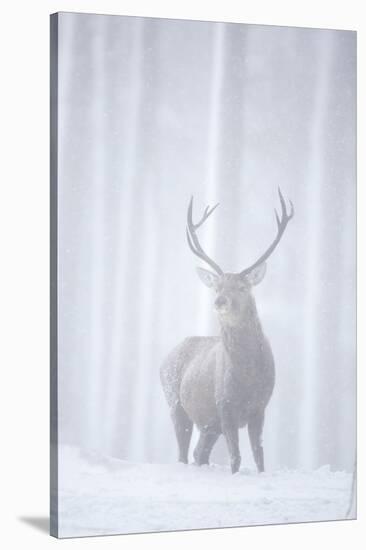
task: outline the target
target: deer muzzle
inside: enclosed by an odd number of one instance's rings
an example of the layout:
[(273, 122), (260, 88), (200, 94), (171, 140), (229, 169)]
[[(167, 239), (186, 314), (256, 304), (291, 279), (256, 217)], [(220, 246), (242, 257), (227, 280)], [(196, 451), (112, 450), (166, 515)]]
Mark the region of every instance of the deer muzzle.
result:
[(225, 296), (218, 296), (214, 303), (215, 307), (217, 310), (226, 309), (228, 306), (229, 305), (228, 300)]

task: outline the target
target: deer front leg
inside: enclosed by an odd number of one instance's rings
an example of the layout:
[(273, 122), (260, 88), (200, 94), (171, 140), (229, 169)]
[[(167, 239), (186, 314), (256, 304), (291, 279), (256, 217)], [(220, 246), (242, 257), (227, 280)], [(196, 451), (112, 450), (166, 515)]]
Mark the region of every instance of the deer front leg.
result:
[(231, 468), (232, 474), (236, 473), (240, 468), (241, 460), (239, 445), (239, 429), (234, 417), (231, 404), (226, 400), (222, 400), (218, 405), (219, 416), (220, 416), (222, 432), (225, 438), (230, 456)]
[(248, 422), (248, 431), (249, 437), (254, 459), (258, 470), (258, 472), (264, 472), (264, 456), (262, 442), (262, 434), (264, 422), (264, 411), (260, 411), (251, 417)]

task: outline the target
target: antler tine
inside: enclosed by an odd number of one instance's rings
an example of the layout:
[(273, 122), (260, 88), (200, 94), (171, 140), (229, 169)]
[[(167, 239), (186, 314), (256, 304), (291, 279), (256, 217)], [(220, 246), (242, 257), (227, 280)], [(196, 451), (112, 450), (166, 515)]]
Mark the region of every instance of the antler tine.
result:
[(197, 236), (196, 231), (207, 219), (213, 212), (217, 208), (218, 204), (211, 208), (208, 205), (205, 209), (201, 219), (196, 225), (193, 221), (193, 197), (192, 195), (189, 205), (187, 215), (187, 227), (186, 231), (187, 241), (190, 248), (193, 253), (213, 268), (218, 274), (222, 275), (223, 273), (222, 269), (206, 254), (200, 244)]
[(293, 204), (291, 200), (289, 200), (290, 207), (290, 211), (288, 214), (285, 200), (283, 196), (280, 188), (278, 188), (278, 192), (281, 206), (281, 218), (280, 218), (276, 209), (274, 208), (277, 225), (277, 233), (276, 237), (272, 243), (263, 255), (253, 264), (249, 267), (243, 270), (240, 274), (245, 275), (247, 274), (266, 260), (273, 252), (280, 241), (289, 221), (291, 220), (294, 215), (294, 208)]
[(278, 228), (279, 231), (281, 224), (281, 223), (278, 213), (276, 209), (276, 208), (274, 210), (277, 224)]
[(290, 216), (290, 220), (294, 215), (295, 211), (293, 203), (289, 198), (290, 207), (291, 207), (289, 218)]
[[(201, 219), (198, 223), (192, 225), (196, 229), (198, 229), (206, 220), (213, 212), (219, 205), (219, 203), (218, 202), (215, 206), (210, 209), (210, 207), (208, 206), (206, 207), (203, 215)], [(191, 200), (192, 202), (193, 198), (193, 196)], [(192, 215), (191, 218), (192, 220)]]

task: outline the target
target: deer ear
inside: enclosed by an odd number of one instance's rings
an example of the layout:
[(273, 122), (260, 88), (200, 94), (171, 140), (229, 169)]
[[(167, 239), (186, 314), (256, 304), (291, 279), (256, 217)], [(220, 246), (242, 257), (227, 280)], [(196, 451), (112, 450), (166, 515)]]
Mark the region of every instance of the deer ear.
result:
[(266, 263), (264, 262), (259, 265), (259, 266), (255, 268), (246, 275), (247, 282), (248, 281), (252, 287), (260, 283), (263, 279), (265, 275), (266, 271)]
[(196, 270), (202, 282), (207, 286), (211, 288), (216, 286), (217, 282), (219, 278), (218, 275), (212, 272), (202, 268), (198, 267)]

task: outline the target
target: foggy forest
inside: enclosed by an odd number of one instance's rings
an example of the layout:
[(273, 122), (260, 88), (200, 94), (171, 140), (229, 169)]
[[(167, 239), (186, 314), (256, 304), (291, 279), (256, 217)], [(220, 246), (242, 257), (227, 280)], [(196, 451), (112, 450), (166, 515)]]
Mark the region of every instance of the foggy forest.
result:
[[(227, 272), (239, 272), (259, 257), (276, 235), (274, 208), (279, 208), (278, 187), (295, 208), (295, 214), (274, 254), (268, 259), (265, 280), (253, 290), (263, 330), (272, 346), (276, 369), (275, 390), (267, 408), (263, 440), (267, 470), (315, 470), (323, 467), (351, 473), (355, 467), (356, 437), (355, 246), (356, 184), (355, 144), (356, 34), (345, 31), (74, 14), (59, 15), (58, 51), (58, 444), (134, 463), (173, 464), (177, 461), (177, 447), (170, 415), (159, 380), (159, 367), (171, 349), (189, 335), (219, 335), (213, 292), (200, 282), (195, 267), (206, 267), (190, 252), (185, 235), (187, 208), (192, 195), (197, 218), (207, 205), (221, 204), (200, 231), (200, 242)], [(254, 468), (246, 429), (239, 431), (243, 468)], [(228, 465), (227, 450), (222, 437), (213, 450), (212, 461), (218, 465)]]

